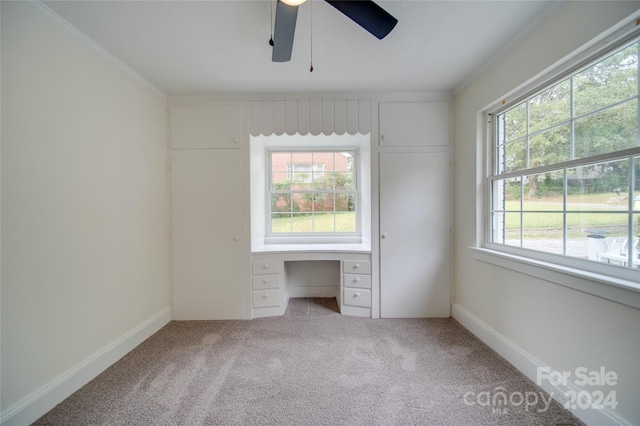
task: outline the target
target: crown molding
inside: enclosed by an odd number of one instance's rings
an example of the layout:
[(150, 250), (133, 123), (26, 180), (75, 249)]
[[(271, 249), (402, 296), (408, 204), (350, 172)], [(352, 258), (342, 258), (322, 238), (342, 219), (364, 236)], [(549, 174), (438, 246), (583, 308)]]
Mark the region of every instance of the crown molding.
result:
[(70, 35), (118, 67), (136, 81), (152, 91), (155, 94), (164, 100), (167, 100), (167, 94), (165, 93), (137, 72), (72, 24), (47, 6), (39, 0), (30, 0), (25, 2), (43, 17), (56, 25)]

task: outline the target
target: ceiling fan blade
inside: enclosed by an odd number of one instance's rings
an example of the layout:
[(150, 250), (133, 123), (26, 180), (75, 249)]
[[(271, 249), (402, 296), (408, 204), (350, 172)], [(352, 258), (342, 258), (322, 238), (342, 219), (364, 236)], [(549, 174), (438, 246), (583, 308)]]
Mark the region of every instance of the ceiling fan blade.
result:
[(274, 32), (274, 44), (272, 54), (272, 62), (286, 62), (291, 60), (292, 50), (298, 11), (298, 6), (290, 6), (278, 0), (276, 8), (276, 12)]
[(371, 0), (325, 0), (330, 4), (379, 39), (383, 39), (394, 27), (399, 21)]

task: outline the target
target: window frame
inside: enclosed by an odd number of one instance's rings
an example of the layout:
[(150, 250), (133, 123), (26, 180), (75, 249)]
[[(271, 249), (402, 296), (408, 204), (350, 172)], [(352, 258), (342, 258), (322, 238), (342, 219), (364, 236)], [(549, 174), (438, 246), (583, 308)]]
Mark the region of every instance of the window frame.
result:
[[(479, 210), (481, 229), (477, 236), (478, 244), (472, 248), (476, 259), (534, 276), (541, 277), (548, 276), (550, 281), (636, 307), (640, 307), (640, 268), (622, 267), (561, 255), (551, 254), (539, 251), (492, 242), (493, 182), (511, 176), (536, 174), (626, 157), (640, 157), (640, 145), (629, 149), (532, 168), (525, 168), (517, 172), (497, 174), (498, 153), (496, 140), (498, 116), (586, 69), (634, 42), (640, 46), (640, 29), (627, 27), (619, 31), (610, 43), (604, 46), (595, 42), (570, 59), (515, 91), (511, 100), (494, 104), (480, 113), (478, 118), (483, 120), (484, 158), (483, 188), (482, 199), (483, 208)], [(610, 288), (594, 290), (593, 285), (576, 282), (575, 277), (585, 278), (595, 283), (603, 284)], [(628, 214), (630, 218), (628, 226), (633, 227), (634, 209), (630, 198)], [(570, 127), (577, 118), (571, 110), (569, 121)], [(640, 87), (635, 97), (640, 105)], [(563, 205), (562, 214), (567, 215), (567, 208)], [(595, 110), (581, 116), (597, 113)], [(633, 167), (628, 173), (633, 177)], [(632, 191), (633, 180), (628, 191)], [(640, 86), (640, 74), (637, 82)], [(563, 231), (563, 239), (567, 237)]]
[[(265, 223), (265, 240), (272, 242), (277, 241), (288, 242), (293, 241), (314, 243), (320, 241), (336, 241), (358, 243), (362, 242), (362, 197), (360, 162), (360, 146), (343, 146), (337, 147), (312, 145), (303, 147), (297, 146), (285, 146), (269, 147), (265, 149), (266, 171), (267, 176), (265, 180), (266, 186), (265, 194), (266, 198)], [(303, 190), (292, 190), (284, 191), (292, 194), (300, 192), (311, 193), (354, 193), (356, 201), (355, 205), (355, 232), (273, 232), (271, 219), (272, 215), (271, 203), (272, 189), (272, 153), (289, 153), (297, 153), (304, 152), (315, 153), (322, 152), (333, 153), (348, 152), (353, 154), (352, 166), (354, 178), (354, 189), (344, 190), (317, 190), (313, 189)], [(286, 173), (290, 175), (294, 172), (295, 163), (288, 165)], [(322, 173), (326, 174), (327, 170), (323, 167)], [(333, 214), (337, 212), (334, 205)], [(284, 193), (280, 189), (277, 193)]]

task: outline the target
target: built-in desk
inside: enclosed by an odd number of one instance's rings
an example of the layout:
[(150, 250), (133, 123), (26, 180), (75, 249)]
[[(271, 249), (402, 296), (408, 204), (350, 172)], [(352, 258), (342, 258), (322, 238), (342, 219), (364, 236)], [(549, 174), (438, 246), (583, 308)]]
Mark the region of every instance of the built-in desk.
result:
[[(277, 244), (254, 246), (252, 252), (252, 318), (284, 315), (290, 297), (336, 297), (341, 314), (364, 317), (371, 317), (371, 250), (369, 244)], [(299, 287), (291, 285), (289, 278), (295, 269), (296, 281), (304, 274), (304, 268), (308, 268), (310, 280), (318, 272), (313, 266), (322, 262), (326, 272), (326, 276), (335, 281), (335, 286), (316, 287), (312, 286)], [(335, 262), (335, 270), (330, 263)]]

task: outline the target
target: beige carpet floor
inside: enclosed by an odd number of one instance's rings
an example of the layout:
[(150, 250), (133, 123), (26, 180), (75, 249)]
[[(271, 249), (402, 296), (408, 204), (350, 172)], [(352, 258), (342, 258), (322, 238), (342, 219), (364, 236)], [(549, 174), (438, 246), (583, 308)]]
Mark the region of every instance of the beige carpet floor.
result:
[[(368, 319), (340, 316), (334, 299), (292, 299), (285, 316), (243, 321), (173, 321), (37, 421), (38, 425), (404, 425), (583, 425), (554, 401), (546, 409), (543, 391), (452, 319)], [(524, 396), (538, 394), (538, 405), (519, 403), (518, 393)], [(513, 398), (504, 405), (489, 403), (501, 391)]]

